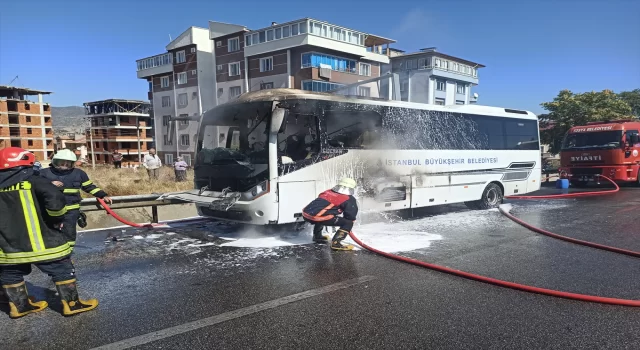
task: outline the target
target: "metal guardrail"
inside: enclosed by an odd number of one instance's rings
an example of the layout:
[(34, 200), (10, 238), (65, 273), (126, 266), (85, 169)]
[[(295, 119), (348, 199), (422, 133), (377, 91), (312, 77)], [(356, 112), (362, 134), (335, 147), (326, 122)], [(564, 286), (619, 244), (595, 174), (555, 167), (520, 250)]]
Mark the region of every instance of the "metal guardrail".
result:
[[(146, 195), (135, 195), (111, 197), (114, 203), (108, 207), (115, 210), (120, 209), (124, 209), (146, 207), (152, 207), (152, 223), (158, 223), (159, 221), (157, 207), (161, 206), (181, 204), (186, 204), (186, 202), (175, 199), (165, 199), (159, 200), (157, 199), (164, 194), (150, 194)], [(88, 198), (81, 201), (80, 205), (83, 212), (100, 211), (104, 209), (97, 200), (96, 198)]]

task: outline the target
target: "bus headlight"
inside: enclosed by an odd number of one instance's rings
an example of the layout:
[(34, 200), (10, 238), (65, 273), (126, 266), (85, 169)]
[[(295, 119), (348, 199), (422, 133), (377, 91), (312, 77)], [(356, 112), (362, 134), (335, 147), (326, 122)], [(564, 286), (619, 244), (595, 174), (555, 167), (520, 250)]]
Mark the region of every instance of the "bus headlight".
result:
[(251, 196), (255, 198), (269, 191), (269, 188), (268, 181), (265, 181), (261, 183), (252, 188), (251, 192)]

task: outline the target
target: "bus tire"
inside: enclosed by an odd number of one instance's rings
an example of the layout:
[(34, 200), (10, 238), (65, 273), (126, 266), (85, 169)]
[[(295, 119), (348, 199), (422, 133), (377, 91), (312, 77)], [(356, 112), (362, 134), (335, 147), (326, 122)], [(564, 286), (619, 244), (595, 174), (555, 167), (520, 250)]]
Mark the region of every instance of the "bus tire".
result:
[(476, 201), (466, 202), (465, 201), (465, 205), (470, 209), (477, 210), (484, 210), (488, 209), (497, 208), (503, 201), (504, 196), (503, 192), (501, 188), (498, 184), (494, 183), (489, 183), (483, 192), (481, 199)]

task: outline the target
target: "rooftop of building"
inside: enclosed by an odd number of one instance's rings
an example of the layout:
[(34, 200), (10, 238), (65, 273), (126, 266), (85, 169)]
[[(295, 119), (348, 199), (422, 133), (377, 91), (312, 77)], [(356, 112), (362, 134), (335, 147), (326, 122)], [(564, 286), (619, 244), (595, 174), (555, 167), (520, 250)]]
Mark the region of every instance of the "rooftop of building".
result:
[(486, 67), (485, 65), (475, 62), (442, 53), (437, 51), (436, 47), (422, 49), (416, 52), (408, 53), (404, 53), (406, 52), (401, 50), (390, 48), (390, 50), (401, 54), (391, 57), (392, 61), (410, 56), (413, 56), (429, 54), (433, 56), (451, 60), (473, 66), (477, 68), (482, 68)]
[(141, 104), (145, 104), (150, 105), (150, 103), (146, 101), (139, 100), (119, 99), (104, 99), (106, 100), (102, 100), (90, 102), (86, 102), (82, 105), (87, 106), (110, 103), (126, 103)]
[(16, 95), (21, 96), (32, 96), (42, 94), (49, 94), (53, 93), (49, 91), (30, 89), (31, 88), (13, 86), (5, 85), (0, 85), (0, 97), (11, 98), (15, 98)]
[(272, 22), (272, 25), (262, 28), (248, 31), (251, 32), (256, 32), (269, 29), (273, 27), (291, 24), (293, 24), (304, 21), (312, 21), (328, 25), (353, 32), (366, 35), (365, 46), (370, 47), (368, 46), (381, 45), (395, 43), (395, 40), (376, 35), (375, 35), (335, 24), (333, 23), (308, 17), (305, 17), (291, 21), (280, 23)]

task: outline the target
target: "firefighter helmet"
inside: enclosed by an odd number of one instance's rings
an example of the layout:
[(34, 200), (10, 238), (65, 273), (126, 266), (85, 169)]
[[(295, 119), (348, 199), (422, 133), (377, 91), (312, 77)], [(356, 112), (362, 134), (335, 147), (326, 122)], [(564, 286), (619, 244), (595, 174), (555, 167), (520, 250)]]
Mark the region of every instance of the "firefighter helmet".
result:
[(355, 189), (356, 185), (356, 181), (350, 178), (345, 178), (347, 177), (343, 178), (342, 178), (338, 184), (338, 186), (341, 186), (352, 189)]
[(0, 170), (2, 170), (24, 166), (30, 167), (34, 165), (35, 161), (35, 155), (27, 150), (17, 147), (8, 147), (6, 148), (0, 149)]
[(68, 149), (63, 149), (59, 151), (53, 156), (52, 160), (64, 160), (74, 162), (78, 161), (77, 160), (77, 158), (73, 151), (72, 151)]

